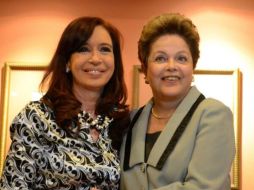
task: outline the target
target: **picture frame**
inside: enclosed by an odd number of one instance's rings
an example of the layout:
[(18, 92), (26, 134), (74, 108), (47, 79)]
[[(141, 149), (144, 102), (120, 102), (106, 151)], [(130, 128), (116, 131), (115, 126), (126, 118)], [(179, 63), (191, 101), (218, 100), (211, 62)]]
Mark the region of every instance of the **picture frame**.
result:
[[(207, 97), (212, 97), (217, 99), (221, 101), (228, 106), (232, 110), (234, 119), (234, 126), (236, 149), (236, 154), (232, 165), (231, 172), (231, 190), (240, 190), (241, 186), (241, 139), (242, 117), (242, 74), (238, 68), (231, 70), (194, 70), (194, 80), (193, 85), (196, 85), (199, 90)], [(133, 83), (132, 106), (133, 109), (140, 107), (148, 102), (152, 95), (149, 85), (145, 84), (144, 75), (141, 71), (141, 65), (134, 65), (133, 70)]]
[(9, 149), (10, 143), (11, 143), (10, 136), (9, 128), (11, 123), (14, 118), (28, 102), (34, 100), (38, 100), (42, 95), (39, 89), (39, 85), (42, 79), (46, 66), (45, 64), (33, 63), (20, 63), (8, 62), (4, 64), (2, 72), (2, 84), (1, 84), (3, 91), (2, 90), (1, 109), (1, 117), (0, 140), (1, 138), (0, 145), (0, 175), (2, 172), (3, 166), (6, 155)]

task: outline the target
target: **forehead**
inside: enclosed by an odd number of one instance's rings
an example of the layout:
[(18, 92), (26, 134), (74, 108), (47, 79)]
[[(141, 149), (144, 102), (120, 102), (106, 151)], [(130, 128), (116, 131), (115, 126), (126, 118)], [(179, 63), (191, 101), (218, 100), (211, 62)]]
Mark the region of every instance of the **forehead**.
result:
[(112, 46), (112, 41), (111, 37), (109, 33), (104, 27), (100, 25), (95, 27), (93, 32), (91, 36), (90, 37), (87, 42), (90, 43), (104, 43), (111, 44)]
[(177, 50), (188, 51), (189, 53), (189, 47), (185, 40), (180, 36), (176, 34), (166, 34), (157, 38), (151, 45), (151, 52), (156, 51), (164, 51)]

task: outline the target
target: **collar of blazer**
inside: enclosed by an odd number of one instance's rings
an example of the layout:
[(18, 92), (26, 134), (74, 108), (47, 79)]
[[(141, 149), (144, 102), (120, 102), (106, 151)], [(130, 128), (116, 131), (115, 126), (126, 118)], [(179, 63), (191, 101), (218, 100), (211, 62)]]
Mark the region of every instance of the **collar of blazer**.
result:
[[(159, 138), (163, 139), (167, 138), (169, 143), (167, 144), (164, 143), (159, 145), (161, 154), (156, 154), (156, 158), (152, 159), (148, 159), (147, 164), (152, 166), (160, 170), (161, 170), (163, 166), (167, 159), (170, 155), (187, 126), (193, 114), (198, 106), (205, 98), (205, 96), (199, 92), (195, 87), (190, 93), (194, 93), (195, 98), (191, 102), (188, 98), (184, 98), (183, 102), (179, 106), (180, 108), (182, 104), (187, 104), (188, 109), (180, 109), (182, 110), (186, 110), (186, 113), (184, 113), (184, 117), (178, 118), (180, 117), (175, 117), (177, 121), (172, 123), (178, 123), (175, 128), (171, 136), (167, 134), (170, 134), (166, 131), (162, 133), (157, 139), (159, 142)], [(148, 117), (151, 107), (148, 108), (143, 106), (137, 111), (132, 120), (127, 135), (125, 147), (125, 151), (123, 165), (123, 170), (125, 171), (136, 165), (140, 163), (144, 163), (144, 144), (132, 144), (132, 142), (142, 142), (134, 140), (136, 137), (133, 137), (133, 134), (139, 134), (140, 134), (138, 130), (142, 130), (142, 133), (146, 133), (146, 128), (145, 126), (145, 130), (140, 124), (147, 126), (147, 118), (145, 123), (142, 123), (144, 117)], [(131, 157), (132, 151), (139, 153), (134, 161)], [(140, 149), (136, 152), (135, 149)], [(138, 135), (137, 139), (141, 137)], [(135, 126), (139, 126), (141, 127), (133, 127)], [(179, 110), (177, 108), (176, 112)], [(161, 141), (164, 142), (166, 141)]]

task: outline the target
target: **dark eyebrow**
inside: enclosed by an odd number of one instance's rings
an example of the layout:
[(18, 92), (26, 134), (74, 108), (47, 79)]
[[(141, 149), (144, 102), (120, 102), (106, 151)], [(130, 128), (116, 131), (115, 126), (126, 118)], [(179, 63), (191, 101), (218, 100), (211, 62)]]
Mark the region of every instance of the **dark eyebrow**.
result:
[(185, 50), (179, 50), (181, 51), (177, 52), (178, 54), (181, 53), (189, 54), (189, 52)]
[(153, 53), (157, 54), (159, 54), (157, 53), (167, 55), (167, 53), (163, 51), (160, 50)]
[(107, 43), (102, 43), (99, 45), (104, 45), (108, 46), (112, 48), (113, 46), (111, 44)]

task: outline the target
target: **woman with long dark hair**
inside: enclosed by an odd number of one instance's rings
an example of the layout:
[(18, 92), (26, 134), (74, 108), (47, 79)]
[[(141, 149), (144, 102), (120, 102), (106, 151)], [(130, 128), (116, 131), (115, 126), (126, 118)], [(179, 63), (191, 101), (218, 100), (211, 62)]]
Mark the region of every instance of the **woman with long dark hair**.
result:
[(15, 117), (10, 127), (12, 143), (6, 159), (0, 185), (0, 189), (44, 189), (88, 190), (93, 189), (118, 189), (120, 176), (119, 161), (119, 151), (122, 134), (127, 125), (129, 109), (126, 104), (127, 94), (124, 78), (121, 50), (121, 37), (119, 31), (112, 25), (99, 17), (82, 17), (74, 20), (67, 26), (62, 35), (54, 55), (43, 78), (41, 85), (49, 87), (41, 100), (28, 103), (24, 109)]

